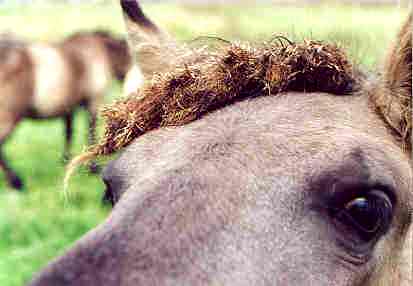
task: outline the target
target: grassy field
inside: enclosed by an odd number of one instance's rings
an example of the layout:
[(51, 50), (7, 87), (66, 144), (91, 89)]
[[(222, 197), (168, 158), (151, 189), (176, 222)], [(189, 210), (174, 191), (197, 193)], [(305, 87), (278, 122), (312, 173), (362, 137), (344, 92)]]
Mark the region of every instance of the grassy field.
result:
[[(110, 210), (101, 204), (103, 185), (98, 176), (89, 175), (86, 170), (81, 170), (72, 180), (69, 198), (64, 197), (62, 193), (62, 178), (65, 170), (61, 158), (63, 146), (63, 124), (58, 119), (48, 121), (25, 121), (19, 126), (5, 146), (5, 153), (13, 167), (25, 179), (26, 189), (22, 194), (7, 188), (2, 174), (0, 174), (0, 285), (5, 286), (23, 285), (38, 270), (54, 257), (60, 254), (79, 237), (103, 220)], [(379, 63), (399, 24), (406, 12), (393, 7), (368, 7), (334, 6), (310, 7), (306, 8), (258, 6), (244, 7), (209, 7), (205, 8), (185, 6), (152, 5), (146, 8), (147, 14), (182, 40), (188, 40), (200, 35), (214, 35), (229, 39), (240, 39), (257, 40), (268, 39), (278, 32), (288, 36), (292, 39), (314, 38), (335, 41), (348, 50), (354, 61), (371, 70)], [(0, 27), (4, 30), (9, 30), (33, 40), (57, 40), (62, 37), (80, 29), (105, 28), (120, 34), (124, 32), (121, 10), (116, 6), (81, 5), (59, 6), (0, 6)], [(80, 111), (77, 115), (74, 154), (82, 151), (86, 142), (86, 115)], [(108, 93), (108, 102), (120, 95), (121, 87), (116, 82)]]

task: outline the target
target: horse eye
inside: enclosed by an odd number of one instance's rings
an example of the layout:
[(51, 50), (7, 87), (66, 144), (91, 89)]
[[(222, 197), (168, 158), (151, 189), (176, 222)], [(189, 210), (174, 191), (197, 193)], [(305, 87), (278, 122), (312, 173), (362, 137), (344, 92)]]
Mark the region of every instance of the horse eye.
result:
[(342, 209), (337, 212), (336, 218), (349, 227), (355, 230), (364, 241), (369, 241), (375, 238), (379, 235), (385, 232), (389, 228), (393, 211), (393, 205), (386, 193), (378, 190), (374, 190), (365, 195), (354, 198), (347, 202)]

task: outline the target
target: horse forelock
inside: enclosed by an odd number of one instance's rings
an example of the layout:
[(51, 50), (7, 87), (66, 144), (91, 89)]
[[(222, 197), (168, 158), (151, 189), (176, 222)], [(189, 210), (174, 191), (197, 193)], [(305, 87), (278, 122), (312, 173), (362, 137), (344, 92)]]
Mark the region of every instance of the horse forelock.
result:
[(259, 46), (253, 46), (247, 43), (227, 43), (221, 47), (212, 51), (205, 48), (192, 49), (183, 55), (176, 65), (168, 71), (157, 75), (140, 90), (135, 94), (105, 109), (103, 115), (106, 119), (106, 128), (105, 135), (101, 143), (93, 148), (92, 152), (98, 155), (105, 155), (110, 154), (126, 146), (138, 137), (151, 130), (164, 126), (180, 126), (200, 118), (206, 113), (226, 106), (242, 99), (266, 95), (275, 95), (281, 92), (293, 91), (324, 92), (340, 95), (350, 94), (358, 88), (358, 81), (352, 65), (343, 51), (334, 45), (315, 41), (305, 41), (301, 43), (292, 43), (284, 38), (276, 43), (265, 43)]

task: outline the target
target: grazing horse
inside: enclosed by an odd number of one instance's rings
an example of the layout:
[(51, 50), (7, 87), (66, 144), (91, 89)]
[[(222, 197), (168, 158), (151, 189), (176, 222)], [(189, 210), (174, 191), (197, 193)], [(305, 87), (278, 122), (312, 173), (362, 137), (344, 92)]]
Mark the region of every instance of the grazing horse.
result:
[[(104, 169), (103, 178), (107, 186), (105, 197), (115, 205), (108, 219), (81, 239), (65, 254), (51, 263), (31, 281), (31, 286), (88, 285), (122, 286), (153, 285), (232, 285), (403, 286), (412, 285), (412, 227), (413, 179), (411, 151), (411, 104), (412, 50), (410, 16), (390, 50), (384, 70), (375, 77), (358, 76), (339, 50), (333, 46), (316, 42), (268, 44), (261, 46), (229, 44), (218, 51), (192, 51), (192, 56), (177, 50), (163, 49), (174, 45), (154, 43), (153, 47), (162, 57), (154, 57), (153, 65), (172, 56), (169, 72), (145, 75), (153, 80), (145, 82), (139, 93), (106, 109), (107, 126), (104, 139), (75, 163), (125, 148), (121, 155)], [(122, 6), (128, 27), (131, 45), (141, 35), (160, 32), (144, 15), (136, 1), (124, 0)], [(139, 49), (135, 53), (140, 64)]]
[[(28, 43), (9, 36), (3, 36), (0, 41), (0, 147), (19, 122), (25, 118), (40, 119), (58, 117), (64, 118), (66, 139), (64, 154), (65, 159), (70, 158), (70, 148), (72, 137), (72, 123), (74, 111), (79, 105), (84, 105), (89, 113), (89, 138), (90, 144), (94, 144), (96, 119), (96, 115), (99, 107), (103, 101), (104, 93), (113, 77), (123, 79), (129, 67), (131, 60), (126, 41), (115, 38), (106, 32), (97, 31), (95, 32), (83, 32), (75, 34), (56, 44), (42, 43)], [(1, 153), (0, 148), (0, 167), (5, 173), (7, 181), (13, 187), (19, 190), (22, 186), (22, 182), (7, 164)]]

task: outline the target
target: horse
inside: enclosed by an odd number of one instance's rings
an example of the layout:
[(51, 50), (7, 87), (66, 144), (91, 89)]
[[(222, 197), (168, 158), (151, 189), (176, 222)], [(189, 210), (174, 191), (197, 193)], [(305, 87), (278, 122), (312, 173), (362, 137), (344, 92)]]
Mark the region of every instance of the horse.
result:
[[(143, 38), (166, 39), (149, 43), (155, 56), (152, 63), (166, 72), (144, 74), (146, 81), (136, 94), (105, 109), (106, 129), (102, 140), (81, 157), (75, 158), (72, 167), (98, 156), (122, 152), (105, 167), (102, 177), (106, 185), (105, 198), (113, 204), (113, 209), (107, 220), (84, 236), (62, 256), (53, 261), (33, 278), (30, 286), (137, 285), (234, 285), (403, 286), (412, 285), (412, 237), (413, 169), (411, 153), (412, 40), (411, 13), (389, 51), (386, 63), (376, 75), (368, 76), (359, 72), (334, 45), (314, 41), (294, 43), (282, 38), (279, 42), (260, 45), (224, 43), (221, 50), (189, 50), (184, 47), (175, 48), (141, 9), (137, 0), (121, 0), (121, 4), (127, 24), (131, 46), (137, 46)], [(141, 66), (140, 49), (134, 49), (137, 64)], [(145, 57), (142, 64), (151, 62)]]
[[(77, 32), (58, 43), (34, 42), (28, 42), (14, 36), (4, 35), (0, 39), (0, 148), (5, 141), (20, 121), (26, 118), (37, 119), (62, 118), (65, 124), (65, 136), (64, 159), (69, 160), (73, 129), (72, 125), (74, 112), (77, 107), (84, 106), (88, 112), (89, 120), (89, 143), (94, 145), (95, 139), (96, 117), (98, 110), (104, 99), (104, 94), (113, 78), (123, 79), (129, 67), (131, 60), (126, 40), (117, 38), (104, 31)], [(0, 167), (5, 173), (8, 182), (14, 189), (20, 189), (24, 186), (18, 175), (8, 166), (0, 150)]]

